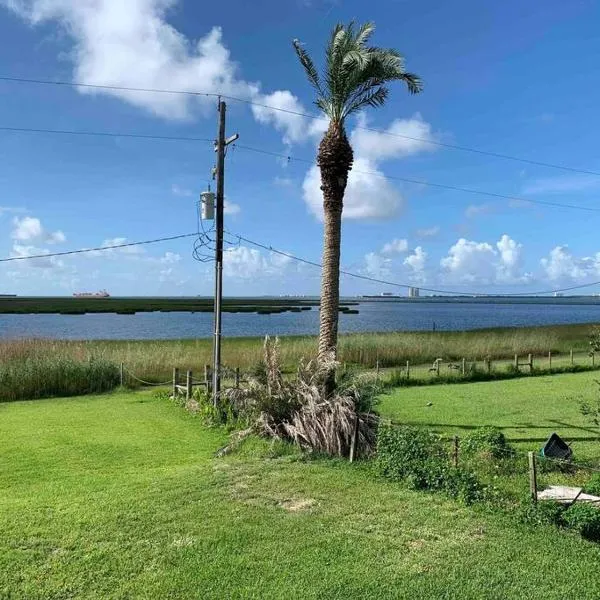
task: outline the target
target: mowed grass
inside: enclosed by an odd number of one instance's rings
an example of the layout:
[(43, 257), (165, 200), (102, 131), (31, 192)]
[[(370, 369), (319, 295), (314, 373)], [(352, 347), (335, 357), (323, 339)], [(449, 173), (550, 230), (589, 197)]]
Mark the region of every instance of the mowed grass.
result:
[(492, 425), (499, 427), (509, 439), (518, 443), (523, 448), (538, 449), (554, 430), (572, 443), (575, 453), (597, 458), (600, 464), (600, 429), (593, 427), (588, 419), (581, 415), (579, 407), (582, 399), (590, 401), (598, 397), (600, 389), (596, 383), (598, 375), (592, 371), (587, 373), (567, 374), (448, 386), (431, 386), (397, 389), (383, 396), (379, 409), (382, 415), (401, 423), (429, 427), (437, 432), (450, 435), (463, 435), (481, 426)]
[[(517, 523), (511, 516), (469, 508), (437, 496), (407, 491), (398, 485), (374, 478), (367, 465), (328, 460), (303, 460), (295, 453), (252, 441), (237, 455), (217, 460), (212, 454), (227, 439), (223, 431), (202, 429), (198, 421), (172, 405), (145, 392), (24, 402), (0, 405), (0, 597), (8, 599), (111, 598), (329, 598), (497, 598), (594, 599), (600, 597), (600, 548), (577, 537), (545, 527), (533, 529)], [(407, 394), (420, 394), (424, 389), (410, 389)]]

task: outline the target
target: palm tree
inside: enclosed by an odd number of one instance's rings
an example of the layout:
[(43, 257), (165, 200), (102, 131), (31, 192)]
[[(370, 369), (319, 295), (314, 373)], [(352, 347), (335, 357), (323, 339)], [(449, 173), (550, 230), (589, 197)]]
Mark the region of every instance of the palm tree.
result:
[[(421, 91), (422, 83), (418, 76), (405, 70), (404, 58), (397, 50), (374, 47), (368, 45), (375, 28), (373, 23), (365, 23), (356, 29), (352, 21), (346, 26), (342, 24), (335, 25), (326, 49), (324, 73), (319, 74), (311, 57), (298, 40), (292, 41), (295, 51), (316, 94), (315, 103), (329, 121), (329, 126), (319, 145), (317, 163), (320, 168), (324, 211), (324, 243), (323, 247), (319, 345), (318, 351), (320, 360), (331, 360), (336, 354), (338, 332), (341, 223), (344, 196), (348, 178), (353, 162), (353, 151), (346, 134), (345, 123), (348, 116), (367, 107), (381, 107), (389, 95), (388, 83), (397, 80), (405, 82), (410, 93), (415, 94)], [(326, 383), (326, 389), (332, 391), (334, 384), (334, 372)]]

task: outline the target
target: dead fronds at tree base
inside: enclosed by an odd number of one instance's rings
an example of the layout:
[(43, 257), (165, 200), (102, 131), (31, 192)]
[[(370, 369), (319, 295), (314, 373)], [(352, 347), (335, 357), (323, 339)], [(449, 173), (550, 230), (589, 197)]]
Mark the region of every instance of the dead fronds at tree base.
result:
[(325, 376), (337, 367), (334, 360), (301, 362), (295, 379), (287, 380), (283, 377), (279, 361), (279, 344), (277, 339), (273, 342), (266, 337), (264, 355), (264, 371), (261, 378), (252, 378), (247, 387), (225, 391), (225, 397), (235, 414), (250, 423), (249, 428), (235, 434), (227, 448), (236, 446), (251, 433), (261, 436), (292, 441), (306, 450), (336, 456), (348, 456), (357, 419), (358, 423), (357, 454), (370, 454), (375, 446), (377, 418), (372, 410), (377, 390), (373, 382), (357, 377), (341, 383), (331, 396), (324, 397), (323, 384)]

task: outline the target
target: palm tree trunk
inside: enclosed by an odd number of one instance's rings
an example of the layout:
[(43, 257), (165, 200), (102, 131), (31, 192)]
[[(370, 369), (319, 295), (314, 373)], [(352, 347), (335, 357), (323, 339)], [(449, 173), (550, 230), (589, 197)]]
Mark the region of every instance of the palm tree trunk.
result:
[[(343, 200), (349, 172), (353, 162), (353, 153), (344, 129), (340, 124), (332, 122), (322, 140), (319, 147), (318, 162), (321, 172), (321, 189), (323, 193), (324, 209), (324, 239), (322, 263), (319, 346), (318, 350), (319, 360), (330, 362), (337, 357), (337, 347), (339, 308), (339, 289), (341, 234), (341, 222), (343, 207)], [(332, 368), (326, 379), (325, 386), (326, 393), (331, 393), (335, 386), (335, 372)]]

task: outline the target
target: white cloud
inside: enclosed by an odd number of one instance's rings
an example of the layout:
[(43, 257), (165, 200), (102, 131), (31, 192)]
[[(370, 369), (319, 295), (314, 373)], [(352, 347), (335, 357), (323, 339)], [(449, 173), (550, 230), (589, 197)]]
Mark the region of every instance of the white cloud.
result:
[(437, 236), (440, 232), (440, 226), (432, 226), (434, 227), (419, 229), (415, 232), (415, 236), (422, 239), (427, 238), (431, 238)]
[(493, 278), (494, 270), (493, 265), (496, 257), (496, 253), (491, 245), (487, 243), (479, 243), (461, 238), (449, 249), (448, 256), (442, 259), (440, 262), (441, 267), (448, 273), (451, 279), (470, 282), (490, 282)]
[[(377, 220), (391, 218), (399, 214), (404, 204), (403, 196), (384, 174), (378, 164), (387, 159), (405, 157), (419, 152), (435, 150), (435, 146), (426, 142), (435, 139), (428, 124), (417, 115), (411, 119), (397, 119), (383, 132), (364, 129), (368, 123), (362, 113), (358, 119), (357, 127), (350, 133), (350, 140), (354, 150), (354, 163), (349, 175), (344, 201), (344, 218), (358, 220)], [(312, 166), (306, 174), (303, 184), (303, 197), (310, 211), (322, 221), (323, 201), (320, 186), (320, 172), (317, 166)], [(400, 135), (405, 135), (413, 139), (408, 139)]]
[(168, 264), (174, 264), (179, 262), (183, 259), (182, 258), (180, 254), (167, 251), (164, 256), (159, 259), (159, 263), (167, 265)]
[(40, 242), (50, 244), (56, 244), (66, 242), (66, 237), (62, 231), (58, 230), (54, 232), (49, 232), (44, 229), (40, 220), (33, 217), (26, 216), (22, 218), (16, 217), (13, 220), (13, 230), (10, 237), (18, 242)]
[(496, 244), (499, 255), (499, 261), (497, 267), (497, 279), (508, 282), (521, 279), (523, 276), (518, 275), (521, 267), (522, 259), (522, 244), (518, 243), (507, 235), (505, 233)]
[(224, 203), (224, 214), (229, 215), (235, 215), (240, 213), (241, 212), (241, 208), (238, 204), (225, 200)]
[(290, 257), (275, 253), (270, 253), (265, 256), (262, 252), (257, 249), (251, 248), (244, 246), (238, 246), (226, 249), (223, 254), (224, 264), (224, 275), (228, 277), (247, 280), (282, 275), (288, 267), (294, 262)]
[[(30, 268), (28, 267), (43, 269), (62, 269), (64, 266), (64, 262), (57, 257), (42, 257), (33, 259), (20, 261), (16, 261), (14, 264), (21, 268)], [(15, 242), (10, 253), (10, 257), (15, 258), (19, 258), (49, 254), (49, 250), (31, 245), (25, 245)]]
[[(354, 169), (350, 172), (344, 200), (344, 218), (358, 220), (375, 220), (389, 218), (398, 215), (405, 201), (400, 193), (368, 159), (358, 158), (354, 162)], [(323, 215), (323, 199), (320, 187), (320, 170), (315, 164), (309, 170), (303, 183), (303, 195), (310, 211), (321, 220)], [(367, 174), (362, 171), (369, 171), (374, 174)]]
[(357, 126), (351, 133), (350, 140), (356, 155), (360, 157), (366, 157), (374, 162), (379, 162), (387, 159), (405, 157), (421, 152), (435, 150), (436, 146), (427, 142), (432, 142), (436, 139), (431, 130), (431, 125), (423, 120), (420, 114), (416, 114), (410, 119), (396, 119), (383, 131), (378, 131), (367, 129), (368, 123), (365, 114), (361, 113), (357, 120)]
[[(237, 67), (223, 43), (221, 29), (215, 26), (203, 37), (194, 42), (189, 40), (166, 21), (168, 11), (178, 5), (178, 0), (0, 0), (2, 4), (35, 26), (48, 21), (58, 21), (73, 42), (74, 47), (70, 55), (74, 63), (74, 79), (87, 84), (218, 93), (248, 98), (257, 94), (258, 86), (240, 79)], [(173, 119), (183, 119), (192, 116), (194, 105), (213, 106), (214, 98), (180, 94), (140, 92), (119, 90), (80, 88), (80, 93), (93, 94), (100, 93), (117, 97), (162, 117)]]
[(109, 248), (113, 246), (118, 246), (129, 243), (129, 240), (125, 237), (106, 238), (100, 245), (100, 247), (110, 247), (104, 250), (90, 251), (85, 255), (89, 257), (108, 256), (108, 257), (127, 256), (133, 258), (137, 258), (140, 256), (145, 254), (145, 249), (141, 246), (132, 246)]
[(364, 260), (365, 265), (364, 269), (361, 269), (362, 273), (369, 275), (369, 276), (381, 279), (389, 278), (391, 274), (390, 268), (392, 264), (391, 259), (387, 258), (376, 252), (371, 252), (365, 255)]
[(421, 246), (417, 246), (414, 250), (414, 252), (405, 258), (403, 264), (411, 269), (412, 273), (411, 274), (414, 281), (421, 283), (425, 281), (426, 277), (425, 273), (428, 256), (427, 252), (425, 252)]
[(452, 281), (476, 283), (481, 284), (525, 282), (531, 280), (531, 275), (527, 273), (521, 273), (522, 253), (522, 245), (516, 242), (505, 233), (494, 246), (486, 242), (474, 242), (461, 237), (449, 250), (447, 256), (441, 259), (440, 265), (447, 278)]
[(257, 121), (264, 124), (271, 124), (279, 131), (283, 133), (283, 141), (287, 144), (303, 141), (311, 137), (320, 137), (327, 128), (327, 122), (321, 118), (312, 118), (306, 117), (306, 111), (296, 96), (287, 90), (278, 90), (270, 94), (256, 96), (255, 101), (261, 105), (253, 104), (252, 111)]
[(574, 256), (567, 246), (557, 246), (551, 250), (547, 258), (542, 258), (540, 262), (548, 278), (553, 281), (568, 280), (580, 280), (592, 275), (596, 275), (600, 274), (600, 252), (592, 257), (588, 257), (578, 258)]
[(386, 243), (381, 249), (381, 253), (385, 255), (395, 254), (399, 254), (404, 253), (408, 251), (408, 241), (405, 239), (395, 239), (390, 242)]

